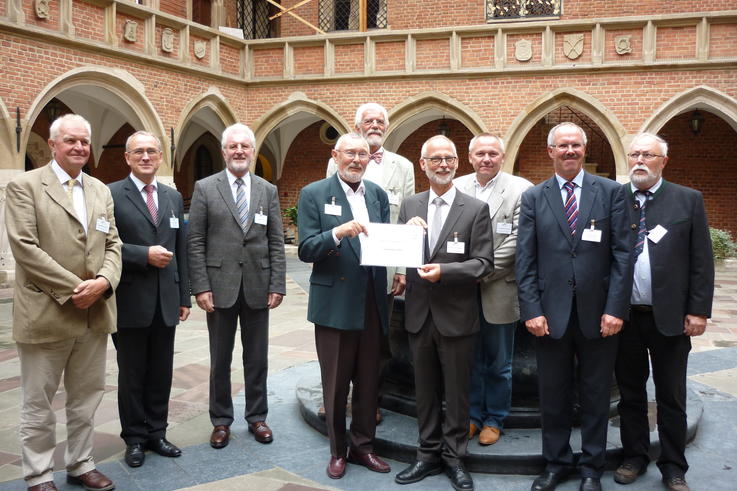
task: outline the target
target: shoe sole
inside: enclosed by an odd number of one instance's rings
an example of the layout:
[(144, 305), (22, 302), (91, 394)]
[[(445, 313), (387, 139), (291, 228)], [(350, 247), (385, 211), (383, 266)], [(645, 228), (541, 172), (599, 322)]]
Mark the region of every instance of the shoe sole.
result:
[(141, 462), (130, 462), (127, 460), (125, 460), (125, 462), (129, 467), (134, 468), (140, 467), (143, 465), (144, 461), (144, 460), (139, 461)]
[(398, 476), (394, 478), (397, 484), (410, 484), (414, 483), (419, 482), (427, 477), (440, 474), (443, 470), (443, 466), (435, 468), (422, 475), (415, 479), (407, 480), (409, 479), (399, 479)]
[(386, 468), (388, 469), (383, 470), (372, 468), (362, 463), (355, 460), (349, 456), (349, 457), (346, 458), (347, 462), (352, 464), (362, 466), (371, 471), (379, 473), (387, 473), (391, 472), (391, 468)]
[(94, 488), (86, 486), (80, 479), (74, 476), (67, 476), (67, 483), (72, 485), (76, 485), (84, 487), (87, 491), (109, 491), (115, 489), (115, 484), (113, 483), (108, 486), (100, 488)]
[(339, 475), (333, 475), (328, 471), (326, 469), (326, 473), (329, 478), (335, 480), (340, 479), (345, 476), (346, 471), (345, 470)]
[(217, 443), (215, 443), (211, 441), (210, 444), (211, 447), (215, 449), (219, 449), (223, 448), (227, 446), (229, 442)]
[(616, 471), (613, 478), (616, 483), (620, 484), (625, 485), (633, 483), (641, 476), (646, 473), (647, 468), (643, 466), (634, 477), (628, 478), (617, 476)]
[(256, 436), (253, 430), (249, 427), (248, 429), (249, 433), (253, 434), (254, 436), (255, 441), (256, 441), (263, 444), (267, 444), (273, 442), (273, 436), (268, 438), (261, 438), (261, 439), (257, 437)]

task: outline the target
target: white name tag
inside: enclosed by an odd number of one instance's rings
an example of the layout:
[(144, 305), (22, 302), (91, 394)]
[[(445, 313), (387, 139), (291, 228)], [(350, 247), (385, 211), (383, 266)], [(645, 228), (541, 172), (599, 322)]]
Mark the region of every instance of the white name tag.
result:
[(267, 215), (266, 215), (262, 213), (258, 213), (254, 215), (254, 220), (256, 224), (265, 225), (267, 225)]
[(179, 227), (179, 219), (176, 217), (170, 217), (169, 222), (170, 220), (170, 228), (173, 229), (178, 229)]
[(656, 244), (666, 235), (668, 231), (660, 225), (658, 225), (649, 231), (647, 236), (650, 241)]
[(447, 253), (458, 254), (463, 254), (465, 251), (465, 242), (449, 241), (447, 243)]
[(499, 222), (498, 224), (497, 222), (496, 232), (497, 234), (501, 234), (508, 235), (512, 233), (512, 223), (507, 223)]
[(342, 209), (340, 205), (329, 204), (325, 204), (324, 213), (328, 215), (339, 216), (343, 215), (342, 214)]
[(95, 230), (102, 232), (106, 234), (109, 232), (110, 224), (111, 223), (104, 218), (105, 217), (101, 217), (97, 219), (95, 228), (97, 229)]
[(394, 205), (400, 205), (401, 200), (398, 193), (392, 191), (388, 193), (389, 204)]
[(602, 231), (599, 229), (594, 229), (588, 228), (583, 230), (582, 240), (586, 241), (595, 242), (601, 242)]

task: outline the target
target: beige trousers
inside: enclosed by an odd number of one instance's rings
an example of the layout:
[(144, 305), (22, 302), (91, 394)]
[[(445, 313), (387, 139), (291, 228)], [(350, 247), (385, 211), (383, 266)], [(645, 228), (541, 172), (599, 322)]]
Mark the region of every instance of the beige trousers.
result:
[(65, 464), (68, 475), (78, 476), (96, 468), (92, 456), (94, 425), (93, 418), (104, 392), (106, 350), (108, 335), (88, 331), (85, 335), (62, 341), (36, 344), (16, 343), (21, 366), (22, 409), (19, 433), (22, 446), (22, 467), (24, 478), (29, 487), (53, 480), (53, 455), (56, 444), (56, 419), (52, 405), (63, 373), (66, 395), (67, 445), (65, 453)]

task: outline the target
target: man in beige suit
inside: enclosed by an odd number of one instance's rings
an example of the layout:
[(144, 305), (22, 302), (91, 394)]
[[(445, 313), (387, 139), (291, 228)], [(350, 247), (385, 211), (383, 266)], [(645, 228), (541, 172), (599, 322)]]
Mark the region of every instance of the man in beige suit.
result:
[(499, 138), (487, 132), (473, 138), (469, 145), (469, 160), (476, 172), (455, 179), (455, 184), (462, 192), (488, 203), (491, 219), (494, 250), (494, 272), (481, 282), (481, 310), (480, 319), (481, 329), (477, 339), (471, 379), (469, 439), (479, 432), (479, 444), (490, 445), (496, 443), (500, 437), (504, 419), (508, 416), (511, 405), (512, 383), (512, 358), (514, 343), (514, 332), (520, 316), (515, 277), (515, 253), (517, 238), (517, 227), (520, 210), (522, 193), (533, 185), (525, 179), (501, 171), (504, 161), (504, 142)]
[(16, 264), (13, 318), (13, 335), (20, 359), (23, 396), (20, 428), (23, 473), (29, 490), (38, 491), (56, 490), (53, 480), (53, 455), (56, 444), (53, 400), (63, 374), (66, 394), (67, 440), (65, 459), (68, 483), (81, 486), (88, 490), (109, 490), (114, 488), (112, 481), (95, 469), (92, 453), (94, 427), (93, 418), (104, 392), (105, 363), (108, 334), (115, 331), (116, 307), (114, 292), (121, 275), (121, 247), (114, 219), (112, 196), (105, 184), (81, 172), (90, 155), (90, 124), (81, 116), (69, 114), (59, 118), (51, 124), (49, 143), (53, 157), (51, 164), (15, 177), (7, 186), (6, 219), (9, 241)]

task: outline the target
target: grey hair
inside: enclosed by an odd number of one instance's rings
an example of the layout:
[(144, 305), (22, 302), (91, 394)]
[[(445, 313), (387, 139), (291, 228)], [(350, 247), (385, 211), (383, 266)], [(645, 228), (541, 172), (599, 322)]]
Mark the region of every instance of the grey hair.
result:
[(90, 140), (91, 138), (91, 126), (89, 122), (83, 117), (81, 115), (69, 113), (59, 117), (53, 121), (50, 127), (49, 133), (49, 137), (51, 140), (55, 140), (58, 138), (62, 124), (69, 122), (75, 122), (82, 123), (85, 127), (88, 133)]
[(668, 145), (666, 141), (661, 137), (655, 134), (647, 132), (643, 132), (636, 135), (632, 140), (629, 146), (630, 150), (639, 140), (644, 139), (651, 139), (655, 141), (660, 145), (662, 154), (667, 157), (668, 153)]
[(125, 145), (125, 151), (128, 152), (130, 151), (130, 145), (133, 138), (140, 136), (145, 136), (149, 137), (154, 138), (159, 152), (162, 152), (162, 146), (160, 141), (158, 137), (152, 133), (143, 130), (139, 130), (130, 135), (126, 140)]
[(228, 139), (233, 132), (240, 131), (245, 132), (247, 137), (251, 144), (254, 150), (256, 145), (255, 135), (253, 131), (247, 126), (241, 123), (236, 123), (232, 125), (225, 128), (222, 134), (221, 141), (221, 148), (225, 150), (227, 143)]
[(547, 141), (547, 146), (554, 146), (555, 137), (555, 133), (560, 129), (566, 127), (570, 127), (575, 129), (581, 134), (583, 141), (584, 146), (587, 145), (587, 136), (584, 130), (579, 126), (574, 123), (570, 122), (562, 122), (552, 128), (548, 134)]
[(342, 135), (338, 138), (335, 144), (334, 149), (339, 151), (340, 146), (347, 140), (359, 140), (362, 144), (366, 146), (367, 150), (369, 148), (369, 144), (363, 136), (359, 134), (354, 132), (350, 132)]
[(389, 123), (389, 119), (387, 110), (382, 106), (377, 103), (370, 102), (360, 105), (357, 110), (355, 114), (355, 118), (354, 122), (356, 127), (360, 127), (363, 118), (363, 114), (368, 110), (376, 110), (381, 112), (383, 116), (385, 123), (384, 127), (388, 129)]
[(438, 139), (441, 139), (449, 142), (453, 149), (453, 153), (457, 158), (457, 150), (455, 145), (452, 140), (447, 137), (443, 135), (435, 135), (423, 143), (421, 150), (421, 158), (425, 158), (427, 148), (431, 141)]
[(491, 133), (486, 132), (480, 134), (473, 137), (469, 143), (469, 153), (471, 153), (474, 145), (482, 138), (492, 138), (496, 140), (499, 144), (502, 154), (506, 153), (505, 152), (505, 144), (503, 139)]

